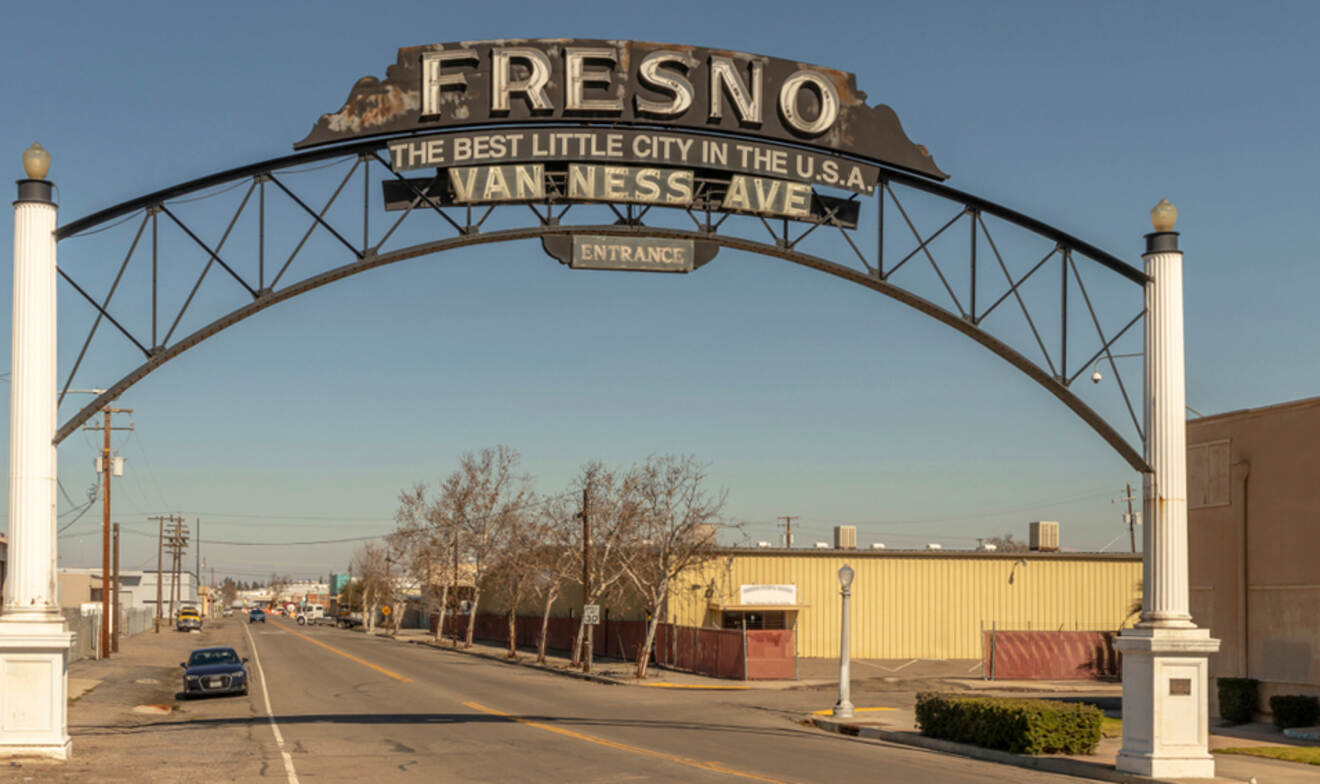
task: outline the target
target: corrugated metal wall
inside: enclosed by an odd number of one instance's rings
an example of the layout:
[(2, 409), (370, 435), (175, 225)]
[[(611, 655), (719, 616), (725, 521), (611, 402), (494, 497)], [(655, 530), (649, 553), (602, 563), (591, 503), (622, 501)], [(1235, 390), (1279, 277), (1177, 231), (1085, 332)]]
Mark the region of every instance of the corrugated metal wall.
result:
[(1141, 558), (1060, 554), (955, 554), (843, 552), (816, 555), (778, 552), (726, 554), (679, 580), (670, 608), (674, 623), (703, 626), (718, 620), (708, 616), (708, 602), (736, 603), (741, 584), (796, 584), (799, 604), (811, 605), (798, 614), (798, 654), (805, 657), (837, 657), (841, 608), (837, 570), (847, 562), (854, 568), (851, 656), (862, 658), (898, 659), (903, 658), (978, 659), (982, 656), (981, 629), (1117, 630), (1139, 598)]

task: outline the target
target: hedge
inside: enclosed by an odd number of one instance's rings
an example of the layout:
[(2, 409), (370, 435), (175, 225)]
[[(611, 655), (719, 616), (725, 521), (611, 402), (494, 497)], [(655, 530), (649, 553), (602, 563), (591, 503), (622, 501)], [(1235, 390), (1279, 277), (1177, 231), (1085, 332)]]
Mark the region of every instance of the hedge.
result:
[(1317, 724), (1320, 719), (1320, 699), (1315, 696), (1299, 695), (1277, 695), (1270, 697), (1269, 702), (1275, 726), (1283, 729), (1297, 727), (1309, 727)]
[(917, 695), (916, 716), (922, 735), (1021, 754), (1045, 754), (1052, 753), (1091, 754), (1101, 739), (1102, 712), (1093, 705), (1060, 703), (1046, 700), (997, 698), (926, 692)]
[(1217, 679), (1217, 684), (1220, 716), (1230, 723), (1239, 724), (1251, 722), (1259, 701), (1258, 689), (1259, 681), (1251, 678), (1232, 678), (1225, 677)]

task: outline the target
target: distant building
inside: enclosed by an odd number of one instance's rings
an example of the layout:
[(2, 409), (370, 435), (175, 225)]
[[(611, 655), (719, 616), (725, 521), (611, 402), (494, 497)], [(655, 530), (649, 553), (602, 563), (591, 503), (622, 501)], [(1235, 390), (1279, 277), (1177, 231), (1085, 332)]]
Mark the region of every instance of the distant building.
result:
[(1320, 581), (1320, 482), (1316, 482), (1320, 443), (1320, 396), (1308, 399), (1194, 419), (1187, 422), (1187, 471), (1191, 608), (1195, 622), (1221, 641), (1220, 651), (1210, 658), (1211, 677), (1249, 677), (1261, 680), (1261, 708), (1268, 709), (1268, 697), (1277, 694), (1320, 694)]
[[(62, 567), (57, 572), (59, 606), (66, 608), (77, 608), (85, 603), (102, 601), (102, 586), (101, 569), (97, 567)], [(119, 600), (121, 607), (127, 609), (143, 607), (154, 609), (156, 602), (157, 573), (153, 571), (133, 570), (120, 570)], [(178, 590), (175, 601), (175, 610), (182, 604), (199, 604), (197, 579), (191, 572), (181, 572), (178, 578)], [(169, 616), (171, 589), (174, 584), (172, 572), (165, 572), (161, 584), (161, 596), (164, 609), (162, 616)]]

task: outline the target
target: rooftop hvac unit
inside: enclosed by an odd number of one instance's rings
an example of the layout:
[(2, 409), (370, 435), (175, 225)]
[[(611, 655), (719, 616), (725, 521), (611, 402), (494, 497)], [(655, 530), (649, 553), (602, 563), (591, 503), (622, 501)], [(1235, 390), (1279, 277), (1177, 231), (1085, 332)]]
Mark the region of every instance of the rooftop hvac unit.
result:
[(828, 542), (823, 542), (819, 541), (814, 544), (816, 549), (823, 549), (821, 550), (831, 549)]
[(837, 549), (856, 549), (856, 526), (848, 525), (834, 526), (834, 547)]
[(761, 540), (756, 543), (756, 547), (759, 549), (769, 549), (772, 547), (772, 543), (768, 541)]
[(997, 546), (993, 544), (983, 543), (978, 549), (984, 552), (994, 552), (997, 550)]
[(926, 547), (927, 550), (934, 551), (942, 550), (942, 545), (937, 543), (928, 543)]
[(871, 544), (871, 550), (885, 550), (885, 544), (883, 543), (876, 542)]
[(1034, 521), (1029, 524), (1029, 548), (1034, 551), (1059, 551), (1059, 523), (1055, 521)]

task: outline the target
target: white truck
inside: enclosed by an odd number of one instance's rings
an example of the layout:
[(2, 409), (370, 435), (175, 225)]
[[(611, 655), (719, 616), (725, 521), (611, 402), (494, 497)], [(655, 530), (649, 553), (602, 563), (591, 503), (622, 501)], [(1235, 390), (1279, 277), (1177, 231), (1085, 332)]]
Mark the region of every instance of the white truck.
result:
[(334, 624), (336, 620), (327, 614), (323, 605), (315, 604), (305, 604), (296, 611), (295, 620), (300, 625), (311, 625)]

